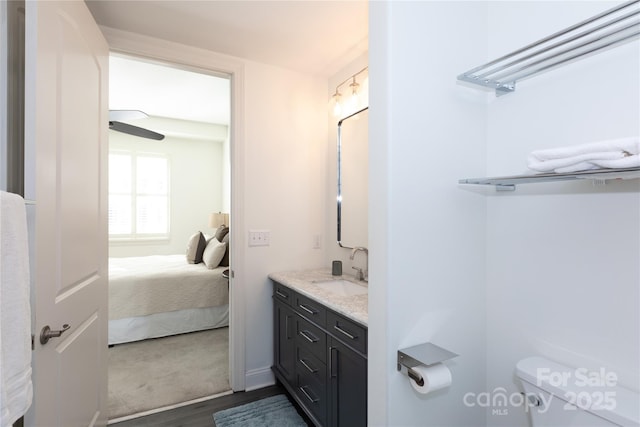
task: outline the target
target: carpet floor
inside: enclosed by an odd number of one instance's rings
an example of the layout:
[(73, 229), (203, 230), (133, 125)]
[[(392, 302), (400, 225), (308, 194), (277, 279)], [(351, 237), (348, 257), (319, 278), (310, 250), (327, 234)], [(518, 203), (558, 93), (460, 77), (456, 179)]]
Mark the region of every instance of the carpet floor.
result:
[(109, 419), (117, 418), (188, 401), (230, 390), (228, 379), (228, 327), (198, 332), (169, 337), (117, 345), (109, 349)]

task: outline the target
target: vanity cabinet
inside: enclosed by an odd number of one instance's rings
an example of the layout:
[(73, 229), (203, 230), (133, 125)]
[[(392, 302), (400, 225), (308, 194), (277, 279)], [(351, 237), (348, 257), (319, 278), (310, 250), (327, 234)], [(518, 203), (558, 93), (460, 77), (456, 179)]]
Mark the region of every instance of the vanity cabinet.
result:
[[(335, 338), (331, 338), (329, 342), (330, 372), (330, 426), (367, 426), (367, 360)], [(342, 408), (350, 408), (343, 411)]]
[(295, 377), (295, 344), (293, 332), (294, 313), (288, 305), (276, 300), (274, 302), (274, 322), (276, 329), (281, 332), (275, 336), (274, 348), (275, 354), (274, 361), (275, 367), (287, 381), (294, 381)]
[(341, 314), (337, 313), (315, 300), (299, 293), (277, 282), (274, 282), (273, 302), (274, 306), (274, 364), (272, 369), (277, 378), (303, 409), (316, 426), (347, 427), (367, 426), (367, 328)]

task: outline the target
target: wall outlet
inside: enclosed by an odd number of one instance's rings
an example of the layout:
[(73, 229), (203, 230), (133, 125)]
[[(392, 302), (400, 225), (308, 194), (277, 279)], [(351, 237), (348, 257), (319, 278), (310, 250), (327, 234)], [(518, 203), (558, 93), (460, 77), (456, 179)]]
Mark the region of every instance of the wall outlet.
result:
[(321, 235), (319, 234), (315, 234), (313, 238), (313, 249), (320, 249), (321, 247)]
[(249, 230), (249, 247), (262, 246), (270, 246), (270, 230)]

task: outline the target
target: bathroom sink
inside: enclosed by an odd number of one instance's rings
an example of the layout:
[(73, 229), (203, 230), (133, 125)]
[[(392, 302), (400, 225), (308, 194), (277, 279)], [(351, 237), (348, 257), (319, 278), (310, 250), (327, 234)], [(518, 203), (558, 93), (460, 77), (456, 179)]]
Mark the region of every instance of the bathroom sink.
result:
[(339, 296), (352, 296), (366, 294), (368, 293), (368, 288), (364, 286), (346, 280), (340, 279), (314, 282), (315, 286)]

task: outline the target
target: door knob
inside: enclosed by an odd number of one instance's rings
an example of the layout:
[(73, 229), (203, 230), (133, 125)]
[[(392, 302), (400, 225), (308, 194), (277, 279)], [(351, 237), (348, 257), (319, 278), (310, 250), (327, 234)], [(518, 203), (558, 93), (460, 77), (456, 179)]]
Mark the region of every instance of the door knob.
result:
[(42, 330), (40, 336), (40, 342), (42, 345), (47, 344), (50, 338), (60, 337), (64, 332), (70, 329), (70, 325), (64, 324), (61, 330), (51, 330), (50, 326), (46, 325)]

